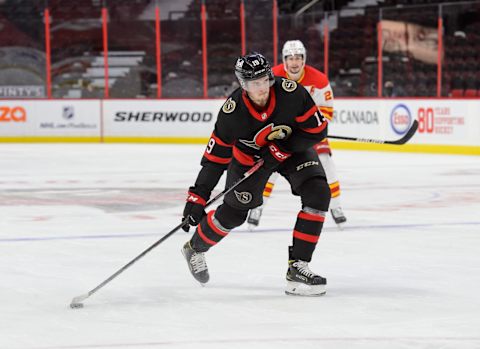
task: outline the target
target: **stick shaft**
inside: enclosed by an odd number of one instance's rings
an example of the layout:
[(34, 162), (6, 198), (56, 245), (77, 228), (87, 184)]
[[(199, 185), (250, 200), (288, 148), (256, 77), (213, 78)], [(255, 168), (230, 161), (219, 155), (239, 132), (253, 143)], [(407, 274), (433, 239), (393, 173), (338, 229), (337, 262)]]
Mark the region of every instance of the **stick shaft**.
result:
[(408, 142), (413, 136), (416, 132), (418, 127), (418, 121), (415, 119), (407, 132), (404, 136), (399, 139), (395, 140), (385, 140), (373, 139), (363, 138), (329, 135), (327, 136), (328, 138), (345, 140), (350, 141), (370, 143), (385, 144), (398, 145), (402, 145)]
[[(87, 293), (73, 298), (71, 304), (79, 303), (92, 295), (109, 283), (118, 276), (140, 259), (183, 227), (188, 221), (188, 217), (179, 224), (174, 228), (153, 244), (146, 249), (141, 253), (119, 269), (113, 274)], [(243, 177), (236, 182), (228, 188), (226, 188), (220, 193), (206, 203), (205, 208), (206, 208), (213, 204), (228, 193), (244, 181), (259, 169), (263, 164), (263, 160), (259, 160), (254, 166), (244, 173)]]

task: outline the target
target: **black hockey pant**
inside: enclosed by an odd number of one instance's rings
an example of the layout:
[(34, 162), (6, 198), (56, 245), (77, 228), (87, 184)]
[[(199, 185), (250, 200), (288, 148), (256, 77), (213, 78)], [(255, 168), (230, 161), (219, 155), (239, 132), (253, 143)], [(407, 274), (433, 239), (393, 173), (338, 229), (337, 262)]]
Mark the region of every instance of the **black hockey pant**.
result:
[[(297, 215), (297, 220), (293, 232), (293, 248), (290, 258), (303, 260), (309, 262), (319, 239), (329, 204), (331, 195), (324, 171), (316, 153), (312, 149), (301, 153), (296, 153), (278, 168), (278, 172), (289, 181), (293, 194), (301, 197), (302, 203), (302, 209)], [(218, 207), (216, 211), (210, 211), (197, 227), (191, 241), (192, 247), (199, 252), (206, 252), (211, 247), (215, 245), (228, 234), (230, 230), (243, 224), (246, 219), (249, 210), (262, 204), (262, 195), (264, 187), (271, 173), (261, 169), (225, 196), (224, 203)], [(228, 169), (226, 186), (230, 186), (238, 180), (248, 168), (233, 162)]]

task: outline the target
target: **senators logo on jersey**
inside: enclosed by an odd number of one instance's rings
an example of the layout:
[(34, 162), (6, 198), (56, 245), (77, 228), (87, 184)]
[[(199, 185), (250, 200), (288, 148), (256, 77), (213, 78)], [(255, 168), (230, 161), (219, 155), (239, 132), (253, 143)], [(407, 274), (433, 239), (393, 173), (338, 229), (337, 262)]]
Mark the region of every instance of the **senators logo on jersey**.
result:
[(231, 98), (228, 98), (228, 99), (224, 104), (222, 108), (222, 111), (227, 114), (231, 113), (235, 110), (236, 106), (236, 102)]
[(275, 140), (283, 140), (288, 138), (292, 132), (291, 127), (284, 125), (275, 126), (271, 123), (263, 128), (254, 136), (253, 140), (249, 140), (239, 139), (239, 143), (240, 142), (247, 146), (257, 150), (264, 146), (268, 143)]
[(290, 92), (294, 91), (297, 87), (297, 83), (294, 81), (287, 79), (283, 78), (282, 81), (282, 87), (285, 91)]

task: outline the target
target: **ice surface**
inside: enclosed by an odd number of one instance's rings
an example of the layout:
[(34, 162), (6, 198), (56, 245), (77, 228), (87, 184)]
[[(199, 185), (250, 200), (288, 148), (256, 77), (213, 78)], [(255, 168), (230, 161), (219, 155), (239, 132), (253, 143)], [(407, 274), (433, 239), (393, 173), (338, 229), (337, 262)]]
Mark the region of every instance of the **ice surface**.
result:
[(379, 152), (336, 151), (334, 155), (341, 181), (343, 207), (349, 221), (342, 232), (328, 219), (310, 267), (328, 279), (327, 296), (315, 298), (290, 297), (283, 294), (287, 261), (287, 248), (300, 202), (291, 195), (286, 181), (280, 178), (257, 231), (249, 232), (244, 224), (207, 254), (211, 280), (203, 289), (190, 275), (179, 249), (190, 235), (179, 231), (87, 300), (83, 309), (72, 310), (68, 307), (72, 298), (88, 292), (164, 235), (179, 223), (187, 188), (195, 180), (204, 146), (190, 145), (89, 144), (0, 144), (0, 349), (193, 348), (199, 349), (238, 348), (480, 348), (480, 161), (479, 157)]

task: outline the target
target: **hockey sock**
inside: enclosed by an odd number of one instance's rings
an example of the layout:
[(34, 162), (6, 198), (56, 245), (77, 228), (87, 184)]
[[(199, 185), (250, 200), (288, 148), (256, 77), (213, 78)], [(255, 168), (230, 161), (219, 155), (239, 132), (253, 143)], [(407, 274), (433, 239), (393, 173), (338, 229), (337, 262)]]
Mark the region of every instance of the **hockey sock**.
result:
[(330, 208), (335, 208), (341, 206), (340, 201), (340, 186), (338, 181), (330, 184), (329, 185), (331, 191), (331, 195)]
[(293, 232), (293, 246), (291, 258), (296, 260), (297, 259), (310, 262), (317, 243), (319, 239), (325, 218), (326, 212), (305, 207), (297, 216), (297, 220)]

